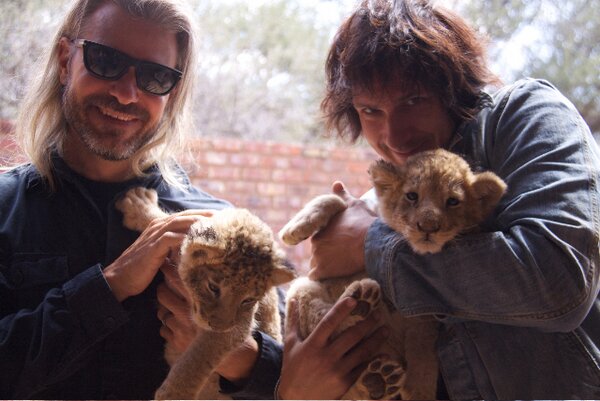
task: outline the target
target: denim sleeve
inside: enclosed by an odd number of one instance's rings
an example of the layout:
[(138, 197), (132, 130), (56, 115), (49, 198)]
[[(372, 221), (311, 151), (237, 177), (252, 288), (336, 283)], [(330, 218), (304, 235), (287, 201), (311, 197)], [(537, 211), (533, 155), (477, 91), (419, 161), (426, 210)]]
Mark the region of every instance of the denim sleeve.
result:
[(269, 336), (263, 333), (257, 331), (252, 334), (259, 346), (259, 357), (249, 379), (242, 387), (238, 387), (221, 377), (220, 383), (221, 391), (235, 399), (274, 399), (274, 390), (280, 374), (282, 358), (282, 346)]
[(482, 232), (467, 235), (450, 243), (439, 253), (432, 255), (415, 255), (401, 238), (378, 220), (373, 224), (367, 236), (365, 252), (367, 273), (382, 284), (383, 289), (399, 310), (408, 315), (435, 313), (450, 319), (464, 319), (537, 328), (548, 331), (570, 331), (579, 326), (589, 311), (598, 295), (598, 234), (600, 230), (600, 197), (598, 183), (600, 160), (597, 146), (582, 118), (569, 101), (547, 82), (527, 80), (503, 92), (491, 109), (484, 112), (471, 131), (464, 134), (478, 137), (480, 153), (475, 150), (471, 156), (503, 178), (509, 189), (492, 217), (482, 225)]
[[(28, 398), (28, 395), (42, 390), (47, 386), (72, 374), (85, 361), (86, 351), (128, 320), (128, 315), (114, 297), (101, 271), (101, 265), (96, 265), (84, 271), (60, 287), (50, 290), (42, 302), (36, 308), (19, 310), (15, 312), (1, 315), (0, 322), (0, 393), (6, 397)], [(0, 295), (12, 291), (10, 284), (0, 274)]]

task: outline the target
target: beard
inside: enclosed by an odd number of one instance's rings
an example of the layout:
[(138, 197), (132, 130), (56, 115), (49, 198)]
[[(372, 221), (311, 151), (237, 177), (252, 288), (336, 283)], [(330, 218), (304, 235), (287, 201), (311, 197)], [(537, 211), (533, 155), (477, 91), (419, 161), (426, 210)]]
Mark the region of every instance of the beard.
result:
[[(148, 126), (149, 115), (148, 111), (134, 104), (125, 105), (121, 104), (112, 96), (99, 94), (86, 97), (82, 102), (78, 103), (68, 82), (64, 89), (62, 100), (63, 111), (67, 124), (91, 153), (105, 160), (118, 161), (129, 159), (155, 136), (158, 124)], [(127, 140), (119, 140), (126, 135), (122, 130), (111, 128), (95, 128), (86, 113), (97, 107), (102, 107), (133, 116), (140, 120), (144, 125)]]

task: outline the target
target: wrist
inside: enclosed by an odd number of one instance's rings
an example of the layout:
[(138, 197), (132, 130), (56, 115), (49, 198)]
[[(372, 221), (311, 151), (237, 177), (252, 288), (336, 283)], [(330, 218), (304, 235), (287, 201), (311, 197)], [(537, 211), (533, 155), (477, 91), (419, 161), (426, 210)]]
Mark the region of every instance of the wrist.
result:
[(360, 252), (358, 259), (360, 266), (365, 267), (366, 257), (365, 258), (366, 251), (367, 239), (369, 231), (373, 223), (376, 219), (376, 217), (372, 217), (371, 219), (367, 219), (363, 228), (362, 232), (360, 236), (360, 245), (358, 248)]
[(107, 283), (118, 302), (122, 302), (124, 300), (128, 297), (124, 288), (120, 285), (120, 281), (118, 277), (110, 267), (108, 267), (102, 272)]
[(274, 399), (279, 400), (301, 400), (306, 398), (307, 394), (303, 394), (303, 392), (297, 393), (297, 391), (293, 391), (295, 386), (286, 385), (285, 379), (283, 385), (282, 383), (281, 376), (278, 381), (274, 390)]
[(280, 379), (278, 379), (274, 389), (274, 392), (273, 397), (274, 395), (274, 400), (283, 400), (286, 398), (282, 398), (282, 396), (280, 390), (281, 377), (278, 378)]
[(280, 377), (276, 384), (274, 391), (274, 399), (277, 400), (286, 400), (299, 399), (292, 395), (291, 396), (285, 387), (286, 386), (281, 386), (281, 377)]

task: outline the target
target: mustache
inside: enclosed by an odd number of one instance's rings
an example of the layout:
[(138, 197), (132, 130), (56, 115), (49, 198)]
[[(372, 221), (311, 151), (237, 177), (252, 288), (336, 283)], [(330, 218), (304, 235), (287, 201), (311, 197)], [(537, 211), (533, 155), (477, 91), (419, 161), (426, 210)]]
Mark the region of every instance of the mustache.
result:
[(130, 104), (124, 105), (118, 102), (114, 97), (100, 94), (96, 95), (91, 95), (84, 100), (84, 107), (98, 107), (98, 106), (112, 109), (114, 111), (130, 115), (144, 122), (149, 119), (149, 112), (145, 109), (135, 104)]

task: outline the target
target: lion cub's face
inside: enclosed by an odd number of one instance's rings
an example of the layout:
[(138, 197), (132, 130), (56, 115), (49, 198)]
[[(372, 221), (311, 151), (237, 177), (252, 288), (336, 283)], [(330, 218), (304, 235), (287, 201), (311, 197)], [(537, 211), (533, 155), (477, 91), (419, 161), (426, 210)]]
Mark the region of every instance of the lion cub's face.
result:
[(296, 275), (284, 265), (284, 254), (278, 247), (268, 226), (245, 209), (227, 209), (216, 213), (212, 218), (202, 219), (193, 225), (181, 248), (181, 260), (179, 266), (179, 274), (192, 299), (192, 318), (199, 327), (215, 331), (227, 331), (246, 319), (251, 319), (257, 308), (258, 302), (270, 288), (292, 280)]
[(449, 241), (461, 233), (476, 227), (493, 210), (505, 191), (506, 185), (501, 179), (491, 172), (474, 174), (465, 160), (458, 156), (442, 149), (438, 149), (419, 153), (409, 158), (403, 166), (395, 166), (382, 160), (372, 163), (369, 172), (378, 197), (381, 217), (390, 227), (404, 236), (414, 251), (421, 254), (438, 252)]

